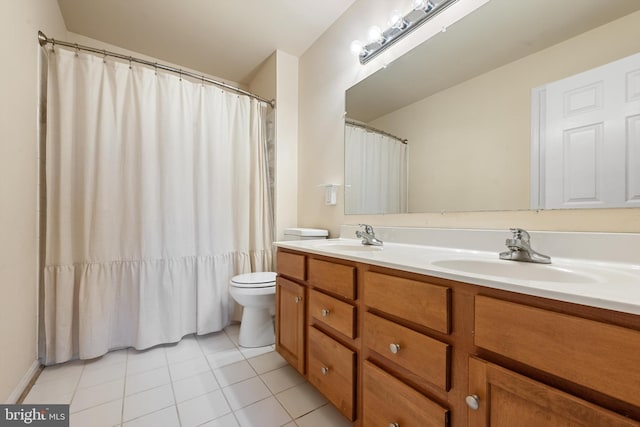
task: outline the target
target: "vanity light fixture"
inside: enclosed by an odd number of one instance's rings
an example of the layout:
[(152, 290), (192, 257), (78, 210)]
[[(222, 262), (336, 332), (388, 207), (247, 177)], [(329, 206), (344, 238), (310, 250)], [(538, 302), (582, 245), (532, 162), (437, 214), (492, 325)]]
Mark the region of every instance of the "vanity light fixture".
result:
[(351, 44), (350, 48), (353, 54), (357, 55), (361, 64), (365, 64), (384, 50), (438, 13), (457, 0), (412, 0), (412, 10), (404, 16), (397, 10), (392, 11), (388, 24), (390, 27), (383, 31), (378, 26), (373, 26), (369, 29), (368, 42), (364, 43), (358, 40), (354, 40)]

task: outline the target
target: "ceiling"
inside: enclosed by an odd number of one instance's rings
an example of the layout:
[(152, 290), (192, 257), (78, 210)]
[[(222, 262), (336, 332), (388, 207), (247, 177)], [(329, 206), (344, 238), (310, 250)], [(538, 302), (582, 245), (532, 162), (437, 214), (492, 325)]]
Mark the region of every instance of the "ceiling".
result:
[(132, 0), (57, 0), (68, 30), (92, 38), (218, 77), (240, 83), (248, 84), (260, 65), (277, 49), (300, 57), (313, 43), (355, 0)]

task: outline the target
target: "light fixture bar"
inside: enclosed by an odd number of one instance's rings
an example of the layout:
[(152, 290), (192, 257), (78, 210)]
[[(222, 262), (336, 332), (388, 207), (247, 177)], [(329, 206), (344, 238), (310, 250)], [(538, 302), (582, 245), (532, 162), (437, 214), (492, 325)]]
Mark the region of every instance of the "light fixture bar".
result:
[(358, 56), (361, 64), (365, 64), (374, 58), (387, 48), (443, 10), (457, 0), (443, 0), (439, 1), (433, 0), (420, 1), (421, 5), (416, 7), (403, 17), (400, 22), (383, 31), (381, 36), (378, 40), (370, 42), (364, 46)]

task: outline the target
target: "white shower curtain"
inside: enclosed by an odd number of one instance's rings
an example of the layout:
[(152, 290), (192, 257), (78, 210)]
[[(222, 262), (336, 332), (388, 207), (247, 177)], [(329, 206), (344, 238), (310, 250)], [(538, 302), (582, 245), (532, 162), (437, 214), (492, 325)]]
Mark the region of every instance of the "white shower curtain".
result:
[(41, 356), (46, 365), (76, 358), (93, 358), (115, 348), (132, 346), (139, 349), (178, 340), (188, 333), (202, 334), (220, 330), (229, 323), (233, 303), (228, 291), (228, 281), (234, 274), (272, 269), (272, 224), (267, 173), (264, 120), (267, 104), (173, 75), (138, 66), (120, 63), (92, 55), (58, 49), (49, 55), (47, 105), (46, 178), (46, 250), (44, 272), (44, 348)]
[(408, 205), (407, 190), (408, 181), (407, 158), (408, 146), (394, 138), (353, 125), (345, 124), (345, 214), (379, 214), (406, 213)]

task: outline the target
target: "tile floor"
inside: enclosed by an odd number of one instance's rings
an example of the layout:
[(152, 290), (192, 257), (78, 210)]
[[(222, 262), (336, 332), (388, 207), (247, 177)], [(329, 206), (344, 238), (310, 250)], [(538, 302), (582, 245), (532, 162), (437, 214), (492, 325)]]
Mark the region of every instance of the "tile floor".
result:
[(237, 341), (239, 325), (232, 325), (224, 331), (203, 336), (186, 336), (178, 344), (158, 346), (145, 351), (130, 349), (115, 351), (93, 360), (70, 362), (45, 368), (23, 403), (70, 404), (70, 427), (192, 427), (196, 426), (219, 427), (235, 426), (246, 427), (346, 427), (352, 425), (309, 384), (274, 351), (274, 346), (251, 349), (239, 347)]

